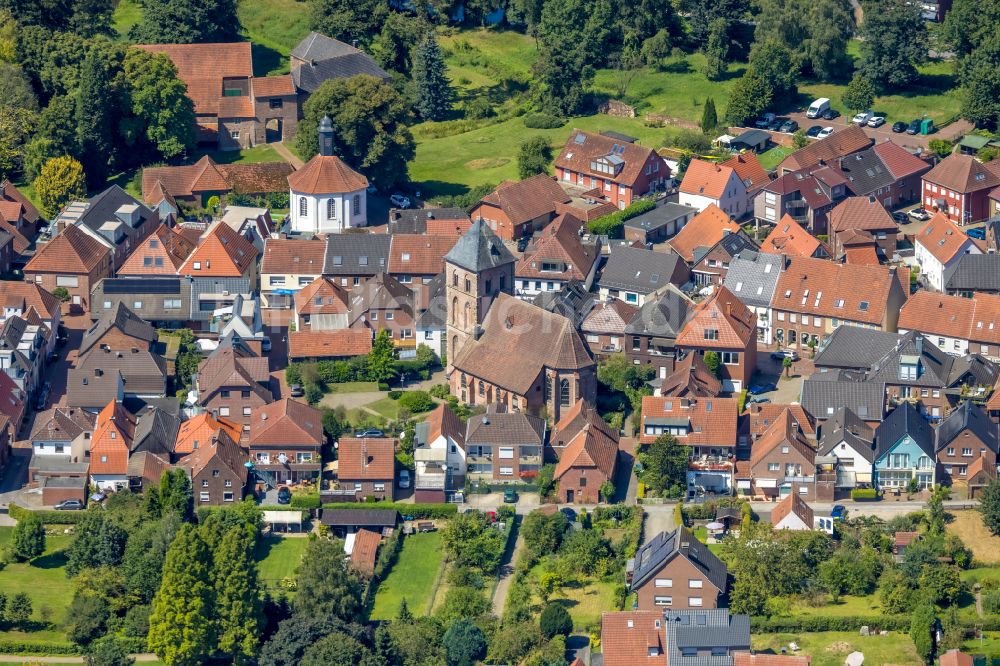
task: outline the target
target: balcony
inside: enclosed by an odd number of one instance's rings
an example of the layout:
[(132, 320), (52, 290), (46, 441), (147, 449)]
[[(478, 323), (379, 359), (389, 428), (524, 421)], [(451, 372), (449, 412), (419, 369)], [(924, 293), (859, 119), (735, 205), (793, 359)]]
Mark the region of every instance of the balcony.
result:
[(694, 471), (721, 471), (732, 472), (734, 467), (732, 458), (725, 456), (702, 456), (698, 458), (693, 458), (689, 460), (688, 469)]
[(807, 484), (812, 483), (816, 480), (814, 476), (784, 476), (783, 479), (783, 483), (788, 484), (794, 483), (801, 484)]

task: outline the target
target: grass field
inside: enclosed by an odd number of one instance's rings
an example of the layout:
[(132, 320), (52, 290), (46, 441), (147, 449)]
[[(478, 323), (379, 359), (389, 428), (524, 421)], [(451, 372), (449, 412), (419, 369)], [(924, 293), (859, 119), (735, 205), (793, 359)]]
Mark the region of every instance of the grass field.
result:
[(243, 163), (248, 164), (279, 161), (285, 161), (274, 148), (267, 145), (258, 145), (251, 148), (240, 150), (199, 150), (192, 154), (190, 161), (195, 162), (203, 156), (208, 154), (216, 163), (223, 164)]
[(309, 4), (304, 0), (240, 0), (238, 7), (238, 16), (243, 27), (243, 33), (253, 45), (253, 66), (255, 76), (264, 76), (270, 74), (283, 74), (289, 71), (289, 54), (296, 44), (309, 33)]
[(915, 653), (912, 641), (906, 634), (899, 632), (891, 632), (886, 636), (876, 636), (862, 637), (853, 632), (819, 632), (815, 633), (785, 634), (763, 634), (753, 633), (752, 638), (752, 646), (754, 650), (779, 652), (780, 648), (794, 642), (801, 648), (797, 655), (808, 655), (812, 657), (812, 666), (841, 666), (848, 654), (856, 650), (864, 653), (866, 666), (878, 666), (892, 664), (896, 666), (917, 666), (922, 663)]
[(376, 382), (362, 382), (348, 382), (333, 384), (329, 384), (330, 393), (347, 393), (370, 392), (375, 392), (379, 390)]
[(401, 602), (405, 598), (409, 608), (415, 615), (422, 615), (426, 613), (435, 580), (442, 565), (443, 553), (440, 532), (411, 534), (406, 536), (396, 564), (384, 581), (379, 584), (370, 614), (370, 619), (377, 620), (396, 618)]
[(259, 578), (270, 588), (276, 588), (281, 580), (285, 578), (293, 578), (309, 540), (304, 537), (279, 537), (273, 536), (261, 539), (257, 546), (255, 554), (259, 569)]
[[(11, 563), (0, 571), (0, 588), (9, 598), (24, 591), (31, 598), (33, 609), (32, 620), (41, 622), (41, 608), (47, 608), (51, 613), (51, 620), (56, 626), (63, 623), (68, 602), (72, 595), (72, 583), (67, 577), (64, 570), (65, 560), (64, 550), (69, 546), (72, 540), (70, 536), (59, 535), (46, 537), (46, 548), (43, 555), (29, 563)], [(65, 642), (66, 638), (63, 631), (49, 629), (34, 632), (12, 631), (0, 632), (0, 639)], [(0, 548), (4, 547), (11, 539), (13, 527), (0, 527)]]
[(114, 29), (120, 39), (125, 39), (131, 27), (138, 23), (141, 20), (142, 8), (137, 0), (118, 0), (113, 16)]
[(792, 147), (776, 146), (758, 155), (758, 158), (762, 166), (767, 170), (774, 170), (782, 160), (794, 151)]
[(1000, 537), (992, 535), (983, 523), (981, 515), (978, 511), (968, 510), (949, 512), (954, 519), (946, 526), (947, 531), (957, 535), (967, 547), (972, 549), (974, 558), (980, 562), (988, 564), (1000, 563)]

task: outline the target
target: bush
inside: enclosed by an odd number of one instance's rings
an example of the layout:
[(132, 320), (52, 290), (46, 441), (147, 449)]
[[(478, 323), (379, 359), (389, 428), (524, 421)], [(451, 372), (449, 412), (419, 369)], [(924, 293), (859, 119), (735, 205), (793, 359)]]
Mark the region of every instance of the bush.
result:
[(321, 505), (320, 497), (318, 493), (300, 494), (293, 494), (290, 503), (290, 507), (297, 509), (319, 509)]
[[(402, 515), (411, 516), (418, 519), (446, 519), (456, 516), (458, 508), (456, 504), (413, 504), (386, 502), (371, 502), (360, 508), (371, 509), (394, 509)], [(358, 509), (359, 504), (351, 502), (345, 503), (329, 503), (321, 505), (324, 510), (333, 509)]]
[(525, 127), (533, 129), (553, 129), (563, 127), (566, 123), (566, 119), (553, 115), (545, 113), (537, 113), (524, 116), (524, 123)]
[(869, 626), (872, 630), (908, 631), (911, 623), (910, 615), (895, 615), (867, 616), (801, 616), (765, 617), (755, 616), (751, 617), (751, 628), (754, 633), (788, 633), (842, 631), (857, 632), (863, 626)]
[(405, 409), (414, 414), (428, 411), (432, 409), (435, 405), (434, 401), (426, 391), (406, 391), (398, 400), (400, 408)]
[(638, 200), (626, 208), (596, 219), (589, 223), (589, 230), (593, 233), (599, 235), (606, 235), (613, 238), (623, 237), (623, 227), (625, 221), (649, 211), (655, 208), (655, 202), (648, 200)]
[(495, 110), (487, 99), (483, 97), (478, 97), (464, 104), (465, 116), (471, 119), (482, 119), (491, 117), (495, 115)]
[(39, 654), (50, 655), (72, 655), (79, 654), (79, 647), (71, 643), (23, 640), (7, 639), (0, 639), (0, 653), (7, 654), (20, 654), (35, 655)]
[(74, 525), (82, 519), (86, 512), (82, 511), (65, 511), (43, 510), (34, 511), (23, 508), (15, 504), (9, 504), (9, 515), (16, 520), (20, 520), (24, 517), (30, 514), (35, 514), (45, 525)]
[(399, 400), (403, 394), (403, 390), (390, 390), (388, 393), (388, 397), (392, 400)]
[(545, 607), (540, 616), (539, 625), (542, 633), (548, 640), (557, 635), (568, 636), (573, 630), (573, 624), (571, 616), (563, 605), (555, 603), (550, 603)]
[(857, 501), (874, 501), (879, 499), (879, 490), (872, 488), (856, 488), (851, 490), (851, 499)]
[(378, 391), (389, 391), (390, 389), (389, 384), (386, 382), (378, 382), (377, 387)]
[(698, 154), (704, 153), (711, 149), (711, 141), (707, 136), (700, 132), (692, 130), (682, 130), (673, 141), (673, 146), (679, 149)]
[(450, 387), (446, 384), (439, 384), (432, 387), (429, 392), (431, 396), (442, 400), (446, 400), (450, 394)]

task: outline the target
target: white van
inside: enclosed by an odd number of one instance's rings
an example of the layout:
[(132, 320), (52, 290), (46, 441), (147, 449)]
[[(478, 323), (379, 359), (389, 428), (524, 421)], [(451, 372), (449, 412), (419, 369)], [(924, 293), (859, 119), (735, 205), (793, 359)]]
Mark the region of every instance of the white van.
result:
[(806, 114), (807, 118), (814, 119), (819, 117), (830, 108), (830, 100), (827, 98), (819, 98), (811, 104)]

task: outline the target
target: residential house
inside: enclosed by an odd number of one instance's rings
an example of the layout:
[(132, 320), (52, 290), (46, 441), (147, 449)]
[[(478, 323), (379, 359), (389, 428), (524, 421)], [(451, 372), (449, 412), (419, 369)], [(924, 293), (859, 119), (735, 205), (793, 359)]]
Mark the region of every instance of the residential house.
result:
[(786, 215), (790, 216), (794, 221), (814, 235), (822, 235), (827, 233), (827, 221), (828, 215), (835, 205), (848, 194), (845, 179), (836, 171), (826, 165), (818, 165), (808, 169), (786, 174), (763, 186), (754, 199), (754, 218), (760, 222), (775, 224)]
[(771, 304), (775, 341), (778, 345), (808, 347), (811, 341), (820, 346), (829, 335), (842, 326), (853, 326), (891, 332), (896, 330), (899, 310), (904, 302), (909, 288), (909, 272), (901, 268), (836, 263), (831, 261), (805, 257), (789, 257), (784, 260), (784, 266), (780, 273)]
[(515, 286), (517, 296), (529, 299), (544, 291), (557, 291), (562, 289), (569, 280), (578, 280), (589, 290), (594, 280), (600, 258), (600, 242), (593, 244), (584, 244), (579, 233), (580, 221), (566, 214), (559, 216), (544, 229), (534, 241), (533, 248), (529, 248), (515, 267)]
[(824, 423), (817, 453), (821, 457), (834, 457), (836, 461), (835, 489), (847, 492), (855, 488), (871, 487), (874, 480), (875, 446), (874, 441), (874, 428), (851, 409), (846, 407), (841, 407)]
[(900, 332), (917, 331), (943, 351), (956, 356), (974, 353), (984, 356), (995, 362), (1000, 361), (1000, 295), (977, 293), (970, 298), (940, 294), (919, 290), (909, 298), (901, 311), (898, 325)]
[[(295, 484), (305, 481), (318, 481), (322, 467), (322, 448), (326, 440), (323, 428), (321, 411), (303, 402), (285, 398), (254, 409), (249, 432), (249, 452), (257, 478), (266, 477), (270, 485)], [(340, 461), (344, 464), (344, 450), (342, 442), (340, 450)]]
[(207, 412), (202, 412), (180, 423), (172, 449), (174, 456), (184, 456), (206, 446), (220, 430), (225, 430), (229, 437), (239, 443), (242, 429), (240, 425), (224, 417), (219, 417)]
[(843, 200), (830, 212), (829, 219), (830, 240), (833, 257), (838, 260), (847, 257), (850, 263), (850, 247), (846, 241), (849, 235), (860, 233), (869, 236), (875, 241), (880, 260), (887, 261), (892, 260), (896, 252), (898, 226), (886, 209), (878, 200), (872, 197), (850, 197)]
[(937, 483), (934, 432), (930, 425), (911, 403), (903, 402), (887, 415), (885, 419), (875, 430), (875, 484), (880, 488), (906, 488), (914, 478), (919, 489), (930, 489)]
[(721, 164), (734, 169), (747, 191), (748, 199), (752, 201), (758, 190), (773, 179), (761, 164), (757, 155), (753, 152), (739, 152)]
[[(776, 499), (793, 495), (810, 500), (816, 497), (815, 461), (816, 452), (813, 446), (806, 438), (790, 410), (785, 409), (774, 421), (765, 433), (753, 443), (750, 464), (753, 495)], [(812, 520), (808, 520), (808, 529), (812, 528)]]
[(330, 278), (319, 276), (294, 294), (294, 324), (296, 332), (309, 332), (330, 331), (347, 328), (349, 324), (349, 293)]
[(989, 192), (1000, 185), (1000, 176), (997, 172), (996, 165), (984, 165), (974, 157), (958, 153), (953, 153), (941, 161), (922, 176), (923, 207), (927, 210), (938, 211), (950, 221), (964, 225), (987, 219), (990, 215)]
[(852, 124), (845, 128), (839, 129), (828, 137), (812, 142), (787, 156), (778, 166), (777, 170), (779, 177), (794, 172), (800, 171), (826, 163), (834, 163), (838, 159), (869, 148), (873, 145), (874, 140), (868, 136), (863, 128)]
[(158, 328), (176, 328), (182, 326), (190, 319), (192, 281), (175, 276), (143, 276), (123, 278), (103, 278), (93, 286), (90, 298), (90, 315), (92, 320), (99, 320), (115, 313), (120, 305), (124, 305), (139, 317)]
[(19, 430), (23, 424), (27, 415), (27, 394), (4, 372), (0, 372), (0, 418), (5, 418), (10, 425), (14, 436), (12, 440), (17, 438)]
[(936, 291), (943, 291), (945, 285), (950, 279), (963, 255), (970, 254), (983, 254), (983, 245), (964, 233), (957, 224), (944, 214), (939, 212), (934, 215), (917, 235), (914, 244), (915, 258), (920, 265), (921, 271), (928, 285)]
[(824, 423), (835, 416), (838, 409), (847, 407), (866, 423), (873, 427), (881, 421), (885, 412), (886, 396), (886, 388), (884, 382), (872, 381), (862, 381), (858, 374), (847, 371), (816, 372), (802, 382), (799, 401), (803, 408), (819, 422)]
[(119, 400), (112, 400), (97, 414), (90, 450), (90, 475), (92, 484), (102, 490), (121, 490), (128, 486), (127, 468), (130, 451), (136, 427), (136, 419)]
[[(559, 500), (569, 504), (575, 503), (596, 504), (602, 499), (604, 484), (609, 483), (613, 486), (618, 466), (619, 437), (595, 410), (580, 399), (571, 412), (567, 413), (560, 422), (559, 436), (564, 443), (561, 447), (553, 478), (558, 484)], [(579, 412), (580, 418), (566, 418), (573, 416), (573, 411)], [(603, 496), (604, 501), (610, 502), (613, 497)]]
[(691, 310), (683, 327), (678, 333), (675, 344), (677, 349), (685, 352), (696, 353), (703, 356), (708, 352), (715, 352), (719, 361), (719, 375), (724, 391), (738, 392), (748, 385), (751, 377), (756, 370), (757, 337), (756, 332), (756, 316), (728, 289), (721, 285), (712, 295), (699, 303)]
[(226, 225), (252, 242), (259, 252), (263, 251), (264, 244), (274, 232), (275, 227), (270, 213), (270, 209), (265, 207), (226, 205), (220, 222)]
[(600, 300), (616, 298), (634, 306), (643, 306), (649, 299), (653, 298), (669, 285), (680, 287), (686, 284), (690, 279), (690, 273), (681, 256), (673, 252), (659, 252), (616, 244), (611, 250), (598, 282)]
[(323, 117), (319, 127), (319, 153), (311, 158), (305, 165), (287, 176), (291, 209), (289, 216), (291, 222), (290, 227), (293, 232), (310, 234), (331, 233), (340, 233), (348, 229), (362, 227), (367, 224), (367, 189), (370, 183), (364, 175), (354, 170), (334, 154), (334, 142), (332, 124), (329, 117)]
[[(0, 215), (7, 224), (22, 232), (30, 238), (34, 238), (38, 226), (42, 219), (39, 212), (27, 197), (9, 180), (3, 180), (0, 184)], [(9, 232), (9, 228), (5, 227)]]
[(654, 369), (656, 378), (665, 378), (673, 372), (678, 355), (676, 347), (676, 340), (695, 306), (691, 300), (676, 288), (668, 288), (659, 293), (655, 299), (647, 301), (625, 327), (624, 345), (627, 361), (637, 365), (651, 365)]
[(467, 479), (475, 483), (516, 483), (533, 482), (543, 464), (546, 427), (544, 419), (521, 412), (505, 412), (502, 403), (488, 406), (486, 414), (470, 417), (465, 434)]
[(227, 225), (216, 223), (206, 233), (179, 269), (177, 274), (191, 281), (191, 298), (189, 320), (205, 329), (217, 310), (232, 305), (237, 294), (249, 294), (257, 289), (257, 250), (253, 243), (234, 231)]
[(219, 347), (203, 362), (192, 382), (196, 395), (197, 404), (214, 415), (227, 418), (249, 430), (252, 412), (273, 401), (268, 368), (268, 359), (254, 354), (241, 345)]
[(47, 291), (52, 292), (57, 289), (65, 289), (73, 305), (85, 309), (89, 308), (91, 289), (102, 278), (112, 277), (113, 269), (111, 250), (95, 237), (75, 225), (71, 225), (37, 250), (34, 257), (25, 265), (24, 274), (26, 280)]
[(41, 325), (31, 324), (24, 318), (17, 316), (9, 316), (0, 327), (0, 368), (26, 396), (33, 396), (40, 385), (43, 370), (45, 366), (45, 342)]
[[(577, 328), (581, 328), (585, 319), (598, 305), (598, 300), (595, 294), (589, 292), (579, 280), (570, 279), (561, 290), (549, 292), (543, 291), (530, 300), (531, 303), (551, 313), (560, 315), (570, 320)], [(617, 299), (607, 299), (612, 301)]]
[(265, 308), (287, 308), (292, 307), (296, 293), (322, 276), (327, 247), (327, 243), (318, 239), (309, 240), (276, 238), (268, 238), (265, 242), (261, 257), (260, 268), (260, 293)]
[(814, 417), (810, 414), (798, 403), (776, 403), (772, 402), (762, 403), (755, 402), (746, 406), (745, 414), (749, 417), (749, 433), (752, 441), (756, 441), (763, 436), (784, 412), (788, 411), (794, 424), (809, 442), (815, 442), (817, 435), (817, 431)]
[(695, 262), (692, 267), (692, 275), (697, 285), (721, 285), (725, 278), (732, 260), (736, 257), (756, 254), (760, 248), (756, 242), (741, 229), (734, 233), (725, 233), (722, 238), (709, 248), (696, 248), (695, 253)]
[(646, 245), (662, 243), (673, 237), (699, 212), (699, 208), (663, 200), (658, 202), (655, 208), (651, 210), (629, 219), (624, 222), (624, 239), (630, 242), (639, 242)]
[(847, 187), (853, 196), (869, 198), (887, 208), (894, 207), (892, 192), (896, 179), (886, 166), (878, 152), (872, 147), (829, 162), (830, 166), (839, 173), (847, 182)]
[(558, 180), (598, 190), (605, 199), (613, 203), (620, 209), (626, 208), (638, 197), (665, 187), (672, 177), (665, 160), (655, 150), (641, 146), (631, 137), (611, 132), (596, 134), (574, 129), (555, 162), (556, 176)]
[[(974, 473), (978, 467), (991, 467), (995, 478), (996, 472), (996, 461), (1000, 448), (996, 424), (989, 418), (984, 408), (966, 399), (943, 420), (934, 432), (936, 459), (940, 466), (941, 475), (939, 481), (957, 485), (967, 481), (970, 475), (970, 468)], [(980, 460), (986, 458), (986, 465)]]
[(680, 526), (671, 531), (659, 533), (646, 541), (629, 562), (626, 569), (627, 584), (630, 592), (636, 595), (635, 610), (650, 611), (666, 609), (724, 608), (728, 585), (728, 571), (726, 565), (686, 527)]
[(761, 244), (760, 251), (766, 253), (793, 256), (826, 258), (830, 255), (821, 241), (804, 229), (789, 215), (785, 214), (780, 221)]
[(948, 293), (967, 297), (979, 293), (1000, 294), (1000, 255), (994, 251), (987, 254), (964, 254), (960, 255), (953, 271), (945, 284), (944, 291)]
[(222, 506), (231, 505), (242, 500), (249, 487), (250, 481), (249, 470), (245, 463), (249, 460), (246, 453), (224, 428), (214, 433), (205, 445), (186, 455), (176, 465), (187, 472), (190, 478), (195, 507), (206, 506)]
[(748, 438), (740, 434), (740, 423), (737, 398), (682, 398), (645, 396), (642, 402), (640, 444), (652, 444), (660, 435), (671, 434), (681, 443), (691, 448), (687, 477), (688, 492), (714, 492), (718, 494), (732, 494), (733, 488), (734, 457), (737, 445)]
[(427, 416), (426, 420), (416, 425), (414, 432), (414, 454), (415, 463), (414, 496), (416, 502), (437, 503), (448, 501), (453, 498), (455, 493), (463, 491), (466, 474), (466, 447), (465, 438), (466, 426), (447, 405), (441, 404)]
[(295, 169), (290, 163), (282, 161), (251, 163), (219, 164), (206, 154), (195, 163), (190, 165), (147, 167), (142, 170), (142, 187), (143, 199), (150, 207), (160, 207), (165, 199), (183, 203), (194, 208), (208, 207), (208, 200), (214, 197), (224, 198), (231, 194), (254, 196), (284, 192), (287, 188), (287, 178)]
[(653, 611), (602, 612), (600, 637), (603, 662), (606, 666), (664, 666), (666, 662), (666, 619), (662, 610), (658, 609)]
[(106, 313), (85, 331), (79, 349), (79, 355), (84, 356), (93, 348), (115, 351), (129, 351), (133, 348), (150, 351), (157, 340), (157, 332), (151, 325), (137, 315), (123, 303), (119, 302), (116, 307)]
[(618, 299), (609, 299), (596, 304), (587, 315), (581, 324), (580, 329), (593, 356), (600, 361), (606, 359), (611, 354), (624, 351), (624, 339), (626, 328), (637, 312), (637, 308)]
[(748, 212), (750, 204), (747, 188), (742, 179), (733, 167), (697, 159), (691, 159), (679, 188), (679, 204), (695, 207), (701, 212), (710, 205), (714, 205), (731, 218), (741, 218)]
[(663, 396), (682, 397), (703, 397), (710, 398), (719, 396), (723, 391), (723, 385), (716, 375), (709, 370), (705, 363), (702, 355), (693, 353), (685, 355), (676, 362), (673, 373), (663, 378), (657, 377), (646, 383), (653, 388), (653, 395), (659, 397)]
[(727, 234), (733, 234), (741, 231), (741, 226), (731, 219), (730, 215), (714, 204), (709, 204), (696, 215), (678, 234), (668, 241), (668, 246), (679, 255), (690, 265), (696, 263), (702, 255), (698, 250), (712, 247)]
[(415, 303), (416, 297), (408, 287), (386, 273), (379, 273), (353, 289), (350, 295), (350, 304), (348, 314), (348, 326), (353, 329), (368, 331), (373, 339), (378, 332), (385, 330), (396, 346), (404, 350), (416, 350), (415, 322), (417, 314)]
[(418, 315), (415, 322), (417, 345), (423, 344), (432, 349), (439, 360), (446, 357), (446, 337), (448, 314), (446, 274), (443, 272), (426, 286), (427, 294), (425, 306)]
[(397, 233), (391, 235), (390, 252), (388, 262), (388, 272), (402, 284), (410, 288), (422, 300), (427, 297), (429, 285), (444, 269), (444, 257), (454, 246), (460, 236), (453, 234), (441, 236), (435, 236), (427, 234), (403, 234)]
[(571, 198), (554, 178), (543, 173), (518, 182), (506, 181), (485, 197), (472, 210), (469, 215), (473, 220), (482, 219), (497, 236), (504, 240), (515, 240), (532, 234), (545, 228), (557, 214), (557, 208), (561, 205), (569, 205)]
[(66, 405), (96, 411), (112, 400), (122, 400), (126, 397), (147, 399), (164, 397), (167, 386), (167, 367), (163, 357), (146, 349), (133, 348), (115, 351), (94, 347), (89, 353), (78, 358), (74, 367), (69, 370), (67, 384)]
[(375, 234), (331, 234), (327, 238), (322, 274), (335, 280), (342, 287), (350, 289), (359, 285), (364, 281), (380, 272), (387, 272), (391, 243), (391, 236)]
[(165, 53), (177, 68), (178, 78), (186, 84), (188, 97), (193, 101), (199, 143), (209, 143), (225, 150), (236, 150), (274, 141), (292, 141), (296, 136), (299, 108), (292, 75), (254, 78), (250, 42), (228, 43), (168, 44), (136, 45), (140, 49), (153, 53)]
[(383, 233), (391, 235), (399, 234), (429, 236), (453, 236), (457, 238), (463, 235), (471, 226), (471, 218), (462, 208), (450, 207), (439, 207), (435, 208), (390, 209), (389, 214), (388, 224), (383, 227), (372, 229), (372, 233)]
[(290, 57), (291, 76), (302, 104), (325, 81), (351, 77), (364, 74), (388, 81), (392, 78), (367, 54), (348, 44), (313, 31), (301, 40), (291, 52)]
[(394, 498), (395, 476), (395, 452), (396, 440), (389, 438), (367, 438), (341, 437), (338, 443), (338, 457), (337, 482), (342, 495), (352, 496), (356, 501), (363, 501), (370, 497), (391, 502)]
[(808, 531), (814, 528), (814, 511), (801, 496), (794, 493), (785, 496), (773, 509), (770, 516), (770, 522), (775, 530)]
[(26, 319), (34, 315), (28, 314), (33, 311), (41, 320), (50, 333), (47, 337), (47, 353), (54, 351), (57, 341), (57, 333), (61, 324), (61, 308), (60, 301), (47, 290), (32, 282), (0, 281), (0, 301), (2, 301), (2, 310), (0, 310), (0, 325), (9, 317), (16, 316)]
[(773, 322), (771, 305), (778, 281), (785, 264), (785, 259), (782, 255), (762, 252), (752, 256), (738, 256), (733, 258), (722, 284), (757, 315), (757, 342), (769, 345), (773, 343)]
[(667, 653), (667, 666), (701, 666), (706, 663), (730, 666), (739, 654), (750, 652), (750, 628), (749, 615), (733, 615), (725, 608), (699, 611), (695, 609), (668, 613), (665, 619)]
[(89, 466), (91, 443), (96, 421), (96, 415), (79, 409), (59, 407), (36, 413), (30, 437), (32, 454), (28, 467), (28, 482), (38, 481), (41, 477), (52, 476), (87, 478)]
[[(921, 184), (922, 176), (930, 170), (932, 165), (917, 155), (891, 140), (886, 140), (875, 145), (873, 149), (894, 179), (891, 191), (884, 193), (879, 199), (889, 208), (920, 202), (922, 188)], [(891, 202), (888, 198), (885, 194), (891, 195)]]
[(197, 244), (174, 227), (162, 223), (139, 244), (118, 268), (117, 275), (123, 277), (175, 276), (178, 270)]
[[(450, 378), (452, 394), (458, 396), (463, 403), (485, 405), (501, 403), (511, 410), (535, 413), (545, 409), (551, 418), (558, 420), (564, 410), (581, 398), (592, 403), (596, 398), (596, 366), (583, 339), (569, 320), (501, 292), (493, 302), (482, 325), (482, 336), (468, 341), (454, 359)], [(517, 350), (518, 363), (510, 363), (510, 350)]]

